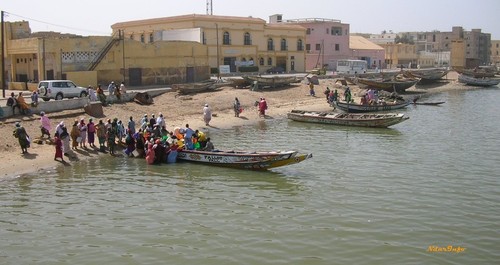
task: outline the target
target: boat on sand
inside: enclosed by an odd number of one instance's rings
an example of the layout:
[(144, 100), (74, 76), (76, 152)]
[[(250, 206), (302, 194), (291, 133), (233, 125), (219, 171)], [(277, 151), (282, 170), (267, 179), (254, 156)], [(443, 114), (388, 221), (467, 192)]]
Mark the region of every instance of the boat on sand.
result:
[(301, 162), (312, 157), (312, 154), (299, 154), (298, 151), (273, 151), (259, 152), (237, 151), (224, 151), (218, 150), (210, 151), (188, 150), (179, 150), (177, 160), (201, 163), (209, 165), (233, 168), (253, 170), (262, 170), (294, 164)]
[(487, 77), (478, 78), (471, 76), (466, 75), (461, 73), (458, 77), (458, 81), (467, 85), (476, 86), (481, 86), (485, 87), (494, 86), (498, 85), (500, 83), (500, 79), (498, 78), (485, 78)]
[(295, 121), (315, 123), (328, 124), (346, 126), (371, 127), (385, 128), (402, 122), (410, 118), (401, 113), (388, 113), (366, 114), (341, 113), (329, 112), (305, 111), (303, 110), (293, 110), (287, 114), (288, 118)]

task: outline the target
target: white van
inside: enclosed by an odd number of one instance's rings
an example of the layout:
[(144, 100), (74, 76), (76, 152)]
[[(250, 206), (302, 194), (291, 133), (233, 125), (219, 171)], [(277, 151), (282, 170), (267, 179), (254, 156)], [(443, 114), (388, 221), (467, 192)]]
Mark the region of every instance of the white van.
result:
[(65, 98), (86, 97), (88, 95), (86, 88), (76, 86), (72, 81), (68, 80), (45, 80), (39, 82), (38, 87), (38, 91), (39, 97), (45, 101), (49, 101), (50, 99), (61, 100)]

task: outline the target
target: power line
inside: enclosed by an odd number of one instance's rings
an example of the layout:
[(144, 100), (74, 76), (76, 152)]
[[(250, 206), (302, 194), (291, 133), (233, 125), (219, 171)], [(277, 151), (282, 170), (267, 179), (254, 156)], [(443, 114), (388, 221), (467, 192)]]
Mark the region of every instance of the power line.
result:
[(21, 18), (31, 21), (35, 21), (36, 22), (53, 26), (63, 28), (79, 31), (91, 33), (107, 34), (111, 34), (108, 32), (91, 31), (89, 30), (71, 27), (55, 24), (48, 22), (43, 21), (23, 16), (8, 12), (5, 11), (6, 14), (8, 14)]

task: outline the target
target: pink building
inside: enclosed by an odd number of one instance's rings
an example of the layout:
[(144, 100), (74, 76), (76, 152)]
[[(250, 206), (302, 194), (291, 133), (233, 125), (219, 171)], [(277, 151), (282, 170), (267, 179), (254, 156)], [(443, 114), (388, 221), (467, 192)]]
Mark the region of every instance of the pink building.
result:
[(330, 70), (335, 70), (337, 59), (350, 59), (352, 55), (349, 45), (349, 35), (350, 33), (349, 24), (343, 23), (339, 20), (319, 18), (295, 19), (287, 20), (283, 21), (274, 19), (278, 16), (280, 19), (282, 15), (274, 15), (270, 17), (270, 22), (297, 24), (306, 28), (306, 71), (307, 71), (324, 66)]
[[(296, 24), (306, 28), (306, 41), (305, 39), (306, 60), (305, 67), (307, 71), (325, 66), (327, 70), (335, 71), (338, 59), (349, 59), (366, 60), (368, 64), (368, 68), (382, 68), (384, 61), (385, 52), (383, 48), (363, 38), (363, 40), (356, 38), (353, 41), (350, 36), (350, 25), (334, 19), (316, 18), (282, 20), (282, 14), (271, 15), (269, 23), (283, 23)], [(351, 45), (355, 45), (354, 49)]]

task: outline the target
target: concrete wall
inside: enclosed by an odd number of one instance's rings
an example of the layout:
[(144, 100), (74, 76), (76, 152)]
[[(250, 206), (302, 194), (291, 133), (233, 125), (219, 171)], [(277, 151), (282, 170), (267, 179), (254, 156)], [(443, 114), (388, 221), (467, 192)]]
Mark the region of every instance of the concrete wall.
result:
[[(51, 113), (58, 112), (66, 110), (79, 109), (83, 109), (84, 106), (89, 103), (89, 98), (79, 98), (75, 99), (67, 99), (55, 101), (56, 100), (44, 101), (40, 101), (37, 107), (31, 107), (31, 114), (39, 114), (42, 110), (46, 113)], [(158, 89), (152, 89), (141, 91), (130, 91), (125, 94), (122, 94), (121, 102), (125, 102), (132, 101), (137, 93), (142, 92), (147, 92), (150, 96), (154, 97), (162, 94), (172, 90), (169, 88), (160, 88)], [(3, 117), (0, 118), (5, 118), (13, 116), (12, 111), (12, 107), (4, 106), (1, 107), (0, 115), (3, 111)], [(116, 96), (112, 95), (108, 95), (107, 100), (112, 103), (116, 101)], [(16, 109), (16, 115), (20, 114), (19, 113), (17, 107)]]
[(98, 84), (97, 79), (97, 71), (81, 71), (77, 72), (66, 72), (66, 79), (73, 81), (76, 85), (83, 87), (87, 87), (90, 85), (94, 87)]

